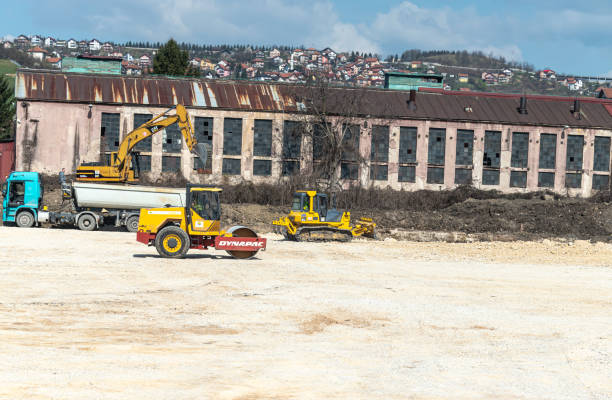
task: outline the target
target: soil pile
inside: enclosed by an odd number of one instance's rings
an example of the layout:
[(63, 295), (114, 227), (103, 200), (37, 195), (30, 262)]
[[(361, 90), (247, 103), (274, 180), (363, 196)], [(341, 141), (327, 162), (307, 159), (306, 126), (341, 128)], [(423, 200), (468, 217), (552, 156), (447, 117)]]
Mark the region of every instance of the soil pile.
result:
[[(517, 239), (562, 238), (607, 241), (612, 231), (612, 195), (604, 191), (589, 199), (569, 198), (546, 192), (505, 194), (495, 191), (485, 191), (466, 186), (447, 191), (424, 191), (407, 192), (388, 190), (352, 188), (337, 195), (338, 208), (351, 211), (353, 220), (360, 217), (372, 217), (377, 224), (377, 230), (383, 237), (396, 229), (421, 231), (505, 234)], [(259, 232), (270, 232), (273, 220), (288, 213), (291, 194), (296, 188), (291, 185), (254, 185), (249, 182), (238, 185), (223, 187), (222, 198), (222, 225), (226, 227), (237, 225), (249, 226)], [(44, 204), (54, 211), (66, 211), (70, 209), (70, 203), (61, 201), (61, 191), (57, 177), (42, 177), (45, 187)]]

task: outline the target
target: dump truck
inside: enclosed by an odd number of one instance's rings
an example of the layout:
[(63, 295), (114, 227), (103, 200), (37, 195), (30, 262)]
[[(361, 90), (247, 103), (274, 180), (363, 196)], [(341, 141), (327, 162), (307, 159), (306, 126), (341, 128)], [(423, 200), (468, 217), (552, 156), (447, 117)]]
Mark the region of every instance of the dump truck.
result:
[(71, 211), (61, 212), (48, 211), (43, 202), (44, 187), (39, 174), (35, 172), (13, 172), (2, 186), (3, 204), (2, 217), (3, 221), (15, 223), (19, 227), (39, 226), (43, 223), (54, 225), (74, 226), (87, 231), (94, 230), (105, 223), (117, 226), (124, 226), (129, 232), (137, 232), (140, 208), (153, 207), (176, 207), (186, 205), (185, 189), (160, 188), (147, 186), (74, 182), (74, 183), (62, 185), (62, 200), (68, 202)]
[(220, 222), (221, 210), (219, 195), (223, 189), (211, 186), (188, 184), (185, 190), (186, 206), (141, 209), (139, 226), (137, 234), (137, 241), (155, 247), (158, 253), (164, 258), (183, 258), (189, 249), (207, 249), (211, 247), (220, 250), (224, 250), (234, 258), (245, 259), (254, 257), (261, 250), (266, 250), (266, 239), (259, 237), (252, 229), (242, 226), (234, 226), (227, 230), (222, 230)]
[(301, 190), (293, 194), (292, 207), (288, 216), (280, 218), (272, 222), (275, 232), (283, 235), (287, 240), (300, 241), (310, 241), (329, 240), (348, 241), (355, 237), (363, 236), (374, 238), (376, 225), (371, 218), (362, 218), (352, 227), (350, 212), (341, 212), (336, 209), (335, 201), (330, 201), (329, 195), (312, 190)]

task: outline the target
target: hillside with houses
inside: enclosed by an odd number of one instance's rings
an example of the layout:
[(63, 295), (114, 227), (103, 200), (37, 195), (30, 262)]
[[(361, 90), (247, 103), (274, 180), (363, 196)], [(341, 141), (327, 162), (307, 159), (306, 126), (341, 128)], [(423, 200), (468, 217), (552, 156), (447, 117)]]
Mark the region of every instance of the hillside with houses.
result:
[[(274, 82), (303, 83), (314, 78), (327, 80), (338, 85), (370, 87), (383, 87), (386, 72), (429, 74), (441, 77), (444, 90), (486, 91), (574, 96), (589, 96), (604, 95), (601, 89), (609, 87), (609, 80), (597, 77), (579, 77), (559, 74), (550, 68), (535, 70), (529, 64), (509, 62), (503, 59), (485, 55), (480, 52), (457, 52), (445, 51), (425, 52), (418, 50), (408, 50), (401, 55), (389, 56), (384, 59), (379, 55), (356, 52), (339, 52), (329, 47), (322, 49), (282, 46), (217, 45), (201, 45), (181, 43), (180, 47), (188, 52), (191, 71), (204, 78), (215, 79), (253, 80)], [(22, 34), (10, 41), (6, 40), (0, 43), (0, 58), (11, 59), (27, 56), (29, 62), (24, 66), (36, 68), (53, 68), (66, 72), (101, 73), (136, 75), (153, 74), (153, 59), (161, 43), (128, 42), (121, 44), (94, 39), (56, 38)]]

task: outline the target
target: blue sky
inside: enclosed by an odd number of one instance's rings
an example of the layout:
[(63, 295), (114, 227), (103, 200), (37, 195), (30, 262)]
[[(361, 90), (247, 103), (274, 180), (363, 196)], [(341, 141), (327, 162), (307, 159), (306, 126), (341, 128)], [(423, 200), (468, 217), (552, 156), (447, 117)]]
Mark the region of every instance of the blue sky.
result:
[(533, 64), (537, 68), (551, 67), (557, 71), (571, 74), (612, 75), (612, 41), (608, 32), (612, 21), (612, 1), (606, 0), (541, 0), (537, 1), (517, 0), (456, 0), (452, 1), (432, 0), (369, 0), (301, 1), (293, 0), (107, 0), (99, 2), (76, 0), (56, 0), (47, 2), (11, 2), (3, 11), (7, 12), (0, 30), (0, 36), (27, 34), (51, 35), (64, 38), (109, 40), (114, 41), (164, 41), (171, 37), (181, 41), (206, 44), (228, 43), (283, 44), (321, 48), (329, 46), (340, 51), (357, 50), (387, 55), (414, 48), (423, 49), (478, 50)]

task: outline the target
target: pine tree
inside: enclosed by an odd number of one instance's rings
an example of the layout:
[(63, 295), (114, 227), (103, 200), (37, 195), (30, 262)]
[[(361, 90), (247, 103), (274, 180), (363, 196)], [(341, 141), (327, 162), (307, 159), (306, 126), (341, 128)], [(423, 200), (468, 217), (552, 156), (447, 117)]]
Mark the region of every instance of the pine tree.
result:
[(171, 38), (168, 42), (160, 47), (153, 61), (153, 69), (155, 74), (177, 75), (181, 76), (185, 74), (188, 68), (189, 60), (188, 53), (184, 50), (180, 49), (176, 41)]
[(0, 76), (0, 138), (12, 137), (12, 129), (15, 112), (15, 107), (13, 95), (13, 91), (10, 86), (8, 79), (4, 76)]

